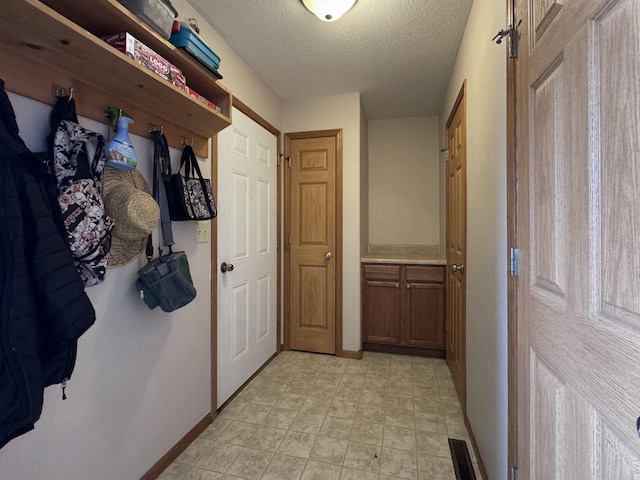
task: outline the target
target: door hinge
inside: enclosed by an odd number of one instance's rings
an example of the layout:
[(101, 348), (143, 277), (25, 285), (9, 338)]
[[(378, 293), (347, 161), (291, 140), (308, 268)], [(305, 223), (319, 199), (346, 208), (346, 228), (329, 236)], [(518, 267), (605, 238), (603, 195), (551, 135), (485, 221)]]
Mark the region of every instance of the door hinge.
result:
[(504, 37), (509, 36), (509, 57), (514, 59), (518, 59), (518, 55), (519, 35), (518, 28), (523, 20), (520, 20), (516, 26), (510, 25), (505, 29), (500, 30), (493, 38), (492, 41), (494, 41), (498, 44), (501, 44)]
[(518, 276), (519, 274), (519, 249), (517, 248), (510, 248), (510, 275), (513, 276)]
[(287, 156), (286, 159), (288, 162), (288, 167), (291, 168), (291, 157), (289, 156)]
[(517, 480), (518, 478), (518, 469), (514, 467), (512, 467), (510, 473), (510, 480)]
[(445, 237), (445, 247), (449, 247), (450, 243), (450, 239), (449, 234), (446, 234)]
[(277, 166), (280, 166), (281, 164), (281, 159), (283, 158), (283, 154), (279, 154), (277, 157)]

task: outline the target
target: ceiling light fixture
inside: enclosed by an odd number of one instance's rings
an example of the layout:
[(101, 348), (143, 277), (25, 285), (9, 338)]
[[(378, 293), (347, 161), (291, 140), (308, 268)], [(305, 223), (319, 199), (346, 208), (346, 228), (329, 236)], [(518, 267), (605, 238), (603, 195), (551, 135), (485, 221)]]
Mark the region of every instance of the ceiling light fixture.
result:
[(320, 19), (326, 22), (332, 22), (338, 20), (343, 15), (351, 9), (356, 2), (356, 0), (301, 0), (305, 7)]

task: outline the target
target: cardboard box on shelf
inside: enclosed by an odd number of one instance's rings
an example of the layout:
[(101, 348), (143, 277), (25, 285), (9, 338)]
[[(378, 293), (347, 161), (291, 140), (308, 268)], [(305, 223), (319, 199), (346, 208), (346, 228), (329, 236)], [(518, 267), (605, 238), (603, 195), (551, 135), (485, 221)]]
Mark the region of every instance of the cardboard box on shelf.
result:
[(219, 113), (223, 113), (222, 112), (221, 108), (198, 93), (192, 89), (188, 87), (187, 86), (187, 90), (190, 95), (206, 105), (213, 109)]
[(101, 38), (107, 43), (125, 54), (143, 66), (147, 68), (165, 80), (169, 81), (182, 90), (186, 90), (186, 80), (180, 69), (175, 66), (127, 32), (122, 32), (103, 37)]

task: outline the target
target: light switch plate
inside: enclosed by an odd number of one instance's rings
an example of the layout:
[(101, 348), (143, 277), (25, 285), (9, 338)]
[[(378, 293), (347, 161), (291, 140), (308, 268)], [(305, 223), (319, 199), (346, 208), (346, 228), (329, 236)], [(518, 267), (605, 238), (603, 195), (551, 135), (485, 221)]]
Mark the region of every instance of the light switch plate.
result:
[(209, 241), (210, 223), (209, 221), (195, 221), (196, 235), (196, 243), (206, 243)]

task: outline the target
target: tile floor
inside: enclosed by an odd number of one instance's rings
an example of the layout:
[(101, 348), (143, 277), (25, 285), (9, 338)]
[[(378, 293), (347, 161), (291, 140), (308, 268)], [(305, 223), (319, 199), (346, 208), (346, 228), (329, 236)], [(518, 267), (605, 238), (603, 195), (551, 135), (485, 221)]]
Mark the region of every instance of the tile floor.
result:
[(362, 360), (344, 359), (331, 356), (298, 352), (282, 352), (222, 411), (214, 422), (193, 442), (159, 478), (163, 480), (383, 480), (405, 479), (420, 480), (455, 480), (447, 437), (466, 440), (478, 480), (480, 475), (448, 368), (444, 360), (366, 352)]

